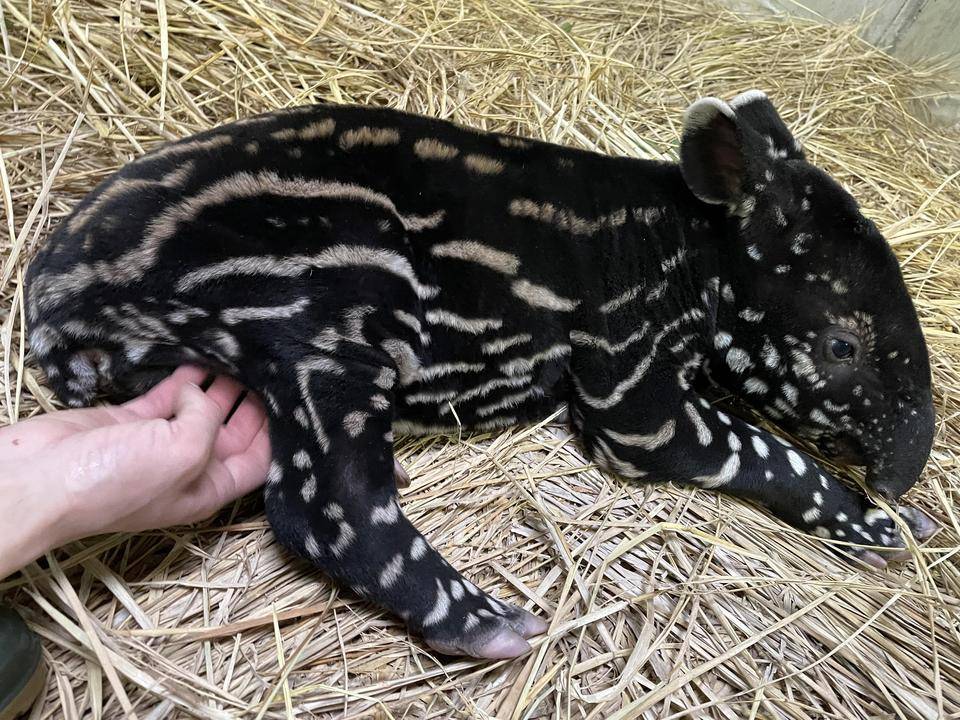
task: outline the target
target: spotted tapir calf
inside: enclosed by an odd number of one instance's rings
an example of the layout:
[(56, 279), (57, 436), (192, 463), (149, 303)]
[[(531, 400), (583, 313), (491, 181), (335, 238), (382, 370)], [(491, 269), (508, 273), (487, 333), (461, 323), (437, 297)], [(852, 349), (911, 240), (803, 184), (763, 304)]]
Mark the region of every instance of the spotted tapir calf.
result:
[[(429, 433), (457, 427), (487, 429), (537, 420), (565, 403), (585, 446), (600, 465), (628, 478), (686, 483), (751, 499), (793, 527), (859, 546), (860, 558), (880, 566), (905, 551), (898, 524), (791, 444), (713, 406), (697, 391), (706, 365), (712, 380), (788, 430), (867, 469), (867, 482), (893, 502), (916, 481), (931, 448), (934, 424), (927, 350), (896, 260), (878, 230), (838, 184), (810, 163), (765, 95), (753, 90), (730, 101), (702, 98), (685, 112), (679, 164), (610, 157), (383, 109), (319, 105), (249, 118), (162, 147), (127, 165), (92, 192), (58, 228), (28, 271), (29, 345), (59, 396), (71, 406), (87, 405), (99, 391), (118, 397), (144, 389), (184, 362), (235, 376), (265, 399), (274, 454), (265, 489), (268, 519), (281, 542), (337, 580), (402, 617), (436, 650), (490, 658), (516, 656), (529, 648), (526, 638), (545, 631), (543, 620), (485, 594), (439, 556), (397, 505), (393, 433)], [(899, 513), (917, 537), (930, 535), (932, 520), (905, 508)]]

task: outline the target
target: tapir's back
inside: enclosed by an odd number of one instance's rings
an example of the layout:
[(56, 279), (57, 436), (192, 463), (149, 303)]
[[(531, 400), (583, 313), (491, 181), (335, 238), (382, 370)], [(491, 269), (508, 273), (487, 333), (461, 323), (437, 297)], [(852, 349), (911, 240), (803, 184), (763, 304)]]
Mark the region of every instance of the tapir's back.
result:
[[(190, 361), (224, 369), (263, 392), (271, 369), (301, 356), (304, 342), (328, 353), (345, 338), (374, 365), (387, 358), (397, 366), (403, 388), (398, 413), (412, 428), (454, 424), (449, 401), (460, 395), (462, 422), (479, 425), (509, 423), (556, 405), (573, 313), (584, 308), (584, 283), (574, 281), (577, 267), (595, 270), (599, 239), (634, 221), (625, 206), (598, 212), (595, 194), (617, 183), (615, 159), (537, 142), (480, 132), (396, 111), (321, 105), (243, 120), (160, 148), (124, 167), (87, 197), (60, 227), (31, 266), (28, 286), (34, 350), (61, 396), (74, 404), (88, 403), (97, 384), (117, 394), (135, 392), (174, 365)], [(522, 405), (522, 411), (497, 418), (496, 410)]]

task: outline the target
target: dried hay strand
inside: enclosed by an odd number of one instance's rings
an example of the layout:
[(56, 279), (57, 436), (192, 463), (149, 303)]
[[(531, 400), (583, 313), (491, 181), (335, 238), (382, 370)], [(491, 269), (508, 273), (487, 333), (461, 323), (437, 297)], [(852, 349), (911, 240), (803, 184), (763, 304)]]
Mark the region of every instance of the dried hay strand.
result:
[(57, 406), (27, 355), (23, 335), (23, 268), (46, 234), (83, 194), (123, 163), (159, 142), (253, 113), (322, 99), (389, 106), (618, 155), (673, 157), (682, 108), (701, 95), (729, 96), (754, 86), (767, 90), (812, 158), (852, 190), (897, 251), (929, 339), (938, 410), (938, 439), (924, 478), (907, 498), (944, 527), (904, 565), (879, 573), (844, 563), (821, 540), (798, 533), (747, 504), (688, 489), (629, 484), (596, 470), (564, 427), (551, 421), (494, 435), (405, 439), (396, 448), (414, 483), (402, 493), (402, 507), (451, 562), (486, 589), (553, 619), (531, 655), (513, 662), (437, 661), (393, 619), (333, 586), (276, 547), (257, 498), (246, 499), (199, 526), (73, 542), (0, 585), (43, 638), (50, 673), (44, 700), (32, 718), (320, 717), (513, 718), (938, 718), (960, 714), (960, 523), (951, 503), (960, 491), (957, 448), (960, 443), (960, 187), (956, 143), (909, 112), (936, 89), (937, 68), (907, 67), (856, 39), (854, 28), (742, 17), (708, 4), (623, 0), (593, 4), (548, 0), (409, 0), (405, 2), (248, 0), (233, 3), (138, 0), (45, 3), (0, 0), (0, 194), (2, 241), (3, 412), (8, 423)]

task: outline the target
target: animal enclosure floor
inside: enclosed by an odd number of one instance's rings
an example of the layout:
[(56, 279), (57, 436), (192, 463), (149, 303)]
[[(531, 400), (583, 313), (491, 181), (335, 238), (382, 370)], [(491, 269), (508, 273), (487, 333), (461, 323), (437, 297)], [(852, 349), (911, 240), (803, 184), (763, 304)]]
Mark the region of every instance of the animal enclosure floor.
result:
[(960, 521), (953, 506), (960, 492), (960, 195), (958, 142), (910, 114), (934, 88), (936, 71), (903, 65), (858, 41), (853, 28), (739, 17), (710, 4), (627, 0), (593, 3), (558, 0), (409, 0), (405, 2), (257, 0), (233, 3), (137, 0), (46, 3), (0, 0), (0, 217), (3, 379), (2, 410), (7, 422), (55, 407), (41, 373), (31, 364), (23, 338), (23, 269), (51, 228), (101, 179), (153, 145), (241, 116), (321, 99), (394, 106), (468, 124), (616, 154), (671, 159), (683, 109), (700, 95), (731, 96), (754, 86), (767, 91), (811, 157), (852, 190), (895, 248), (929, 340), (938, 415), (937, 442), (922, 481), (906, 497), (943, 527), (904, 564), (882, 572), (844, 563), (822, 540), (800, 534), (753, 507), (706, 492), (626, 483), (591, 466), (564, 426), (550, 423), (493, 434), (399, 440), (396, 452), (413, 480), (400, 505), (449, 560), (484, 588), (552, 620), (530, 656), (511, 662), (438, 661), (395, 620), (333, 586), (276, 546), (257, 497), (248, 498), (197, 527), (93, 538), (65, 547), (0, 584), (0, 589), (41, 635), (50, 671), (44, 696), (32, 718), (328, 717), (425, 718), (960, 718)]

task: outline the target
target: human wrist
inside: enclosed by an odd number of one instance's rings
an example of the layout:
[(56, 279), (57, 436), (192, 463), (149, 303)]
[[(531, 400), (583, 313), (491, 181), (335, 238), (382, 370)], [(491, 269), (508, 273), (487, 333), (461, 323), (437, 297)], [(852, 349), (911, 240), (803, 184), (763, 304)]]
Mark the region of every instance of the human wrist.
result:
[(10, 575), (51, 549), (71, 539), (64, 531), (65, 509), (61, 507), (62, 498), (42, 475), (41, 464), (26, 460), (13, 466), (6, 464), (0, 465), (0, 497), (4, 497), (5, 505), (0, 516), (0, 579)]

